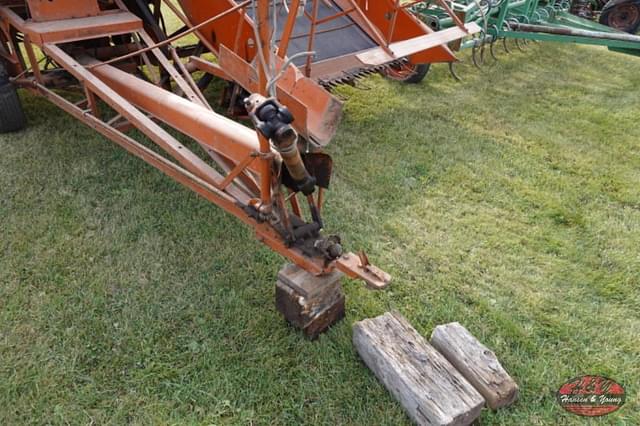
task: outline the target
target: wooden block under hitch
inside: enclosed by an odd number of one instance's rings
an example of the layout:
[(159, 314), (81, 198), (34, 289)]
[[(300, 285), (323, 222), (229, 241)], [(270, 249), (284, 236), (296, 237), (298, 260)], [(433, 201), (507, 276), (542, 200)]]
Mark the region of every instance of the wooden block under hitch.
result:
[(341, 283), (342, 273), (336, 271), (323, 276), (315, 276), (293, 264), (287, 264), (279, 272), (276, 287), (276, 307), (282, 313), (286, 320), (294, 326), (302, 330), (308, 338), (313, 339), (344, 317), (345, 311), (345, 298)]

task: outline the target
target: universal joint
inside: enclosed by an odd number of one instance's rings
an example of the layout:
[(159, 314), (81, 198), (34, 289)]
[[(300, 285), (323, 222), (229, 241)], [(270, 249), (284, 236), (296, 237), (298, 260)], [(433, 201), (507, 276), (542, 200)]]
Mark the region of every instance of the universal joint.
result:
[(257, 130), (273, 143), (274, 147), (280, 154), (286, 167), (294, 181), (299, 191), (306, 195), (314, 193), (316, 183), (315, 178), (308, 173), (298, 149), (298, 135), (291, 125), (294, 118), (290, 111), (273, 98), (266, 98), (258, 94), (253, 94), (244, 100), (245, 106)]

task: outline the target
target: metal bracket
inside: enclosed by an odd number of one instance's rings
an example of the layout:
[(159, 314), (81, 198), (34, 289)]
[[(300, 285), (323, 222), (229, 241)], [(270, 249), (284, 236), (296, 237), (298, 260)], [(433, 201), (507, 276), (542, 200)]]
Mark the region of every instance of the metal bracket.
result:
[(357, 254), (351, 253), (347, 253), (336, 260), (336, 268), (351, 278), (360, 279), (364, 280), (367, 285), (370, 289), (379, 290), (386, 288), (391, 282), (391, 275), (370, 263), (366, 254), (362, 251)]

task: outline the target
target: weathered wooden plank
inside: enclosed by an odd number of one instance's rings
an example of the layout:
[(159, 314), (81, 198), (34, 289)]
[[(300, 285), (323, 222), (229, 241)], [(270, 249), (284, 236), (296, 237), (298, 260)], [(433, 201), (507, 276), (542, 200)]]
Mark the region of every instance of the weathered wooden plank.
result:
[(467, 425), (472, 423), (480, 414), (485, 402), (483, 398), (446, 359), (427, 342), (399, 313), (387, 313), (378, 317), (357, 322), (353, 325), (353, 342), (362, 359), (399, 402), (412, 420), (419, 425)]
[(469, 382), (483, 395), (490, 409), (495, 409), (511, 405), (518, 397), (518, 386), (501, 365), (494, 353), (479, 341), (467, 330), (457, 322), (437, 326), (433, 331), (430, 342), (452, 365), (456, 367)]

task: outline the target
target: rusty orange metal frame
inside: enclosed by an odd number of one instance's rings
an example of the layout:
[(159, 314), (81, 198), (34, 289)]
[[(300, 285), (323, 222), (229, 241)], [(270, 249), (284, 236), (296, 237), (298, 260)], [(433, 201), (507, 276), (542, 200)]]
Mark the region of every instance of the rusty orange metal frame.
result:
[[(321, 221), (307, 222), (303, 217), (295, 191), (285, 199), (281, 179), (283, 158), (263, 134), (215, 113), (207, 103), (185, 66), (180, 61), (170, 45), (158, 46), (145, 30), (141, 20), (127, 10), (122, 2), (116, 1), (117, 7), (107, 10), (98, 9), (96, 0), (86, 2), (82, 7), (60, 10), (43, 1), (27, 1), (28, 10), (22, 5), (0, 0), (1, 53), (13, 66), (11, 73), (14, 83), (48, 100), (130, 152), (233, 215), (254, 230), (258, 239), (272, 249), (313, 274), (320, 275), (337, 269), (354, 278), (363, 279), (371, 288), (382, 288), (389, 284), (390, 276), (369, 263), (365, 254), (348, 254), (330, 256), (320, 248), (325, 244), (335, 244), (336, 240), (320, 235)], [(85, 96), (79, 103), (71, 101), (55, 90), (58, 71), (64, 71)], [(267, 1), (259, 0), (260, 40), (269, 67), (270, 36)], [(133, 74), (153, 64), (165, 77), (165, 81), (148, 82)], [(168, 132), (159, 122), (170, 127), (195, 143), (210, 158), (204, 158)], [(122, 60), (120, 43), (145, 43), (148, 48)], [(124, 132), (125, 128), (135, 128), (163, 151), (162, 155)], [(305, 195), (311, 210), (320, 210), (322, 195)], [(259, 94), (267, 91), (267, 68), (255, 84)], [(48, 63), (55, 64), (53, 69), (43, 68), (37, 58), (36, 47)], [(104, 55), (112, 57), (103, 62), (90, 54), (96, 50), (98, 44)]]
[[(306, 139), (319, 146), (327, 145), (335, 134), (342, 111), (342, 103), (323, 87), (336, 82), (352, 81), (354, 76), (384, 69), (388, 65), (397, 66), (404, 61), (416, 64), (457, 61), (456, 56), (445, 46), (450, 42), (481, 30), (477, 25), (460, 26), (436, 33), (414, 16), (397, 0), (308, 0), (306, 10), (300, 0), (255, 0), (257, 7), (256, 16), (237, 6), (247, 3), (234, 0), (203, 1), (199, 0), (178, 0), (180, 10), (168, 0), (163, 0), (208, 49), (218, 56), (218, 63), (206, 65), (202, 59), (193, 60), (190, 67), (205, 71), (212, 68), (218, 76), (216, 66), (224, 70), (226, 77), (251, 93), (258, 84), (261, 77), (259, 47), (263, 48), (262, 57), (271, 55), (256, 39), (256, 29), (267, 28), (260, 24), (260, 19), (265, 20), (274, 9), (279, 9), (287, 1), (288, 11), (277, 45), (277, 58), (273, 59), (274, 73), (280, 72), (283, 66), (292, 69), (295, 80), (277, 81), (274, 94), (283, 104), (296, 112), (295, 129)], [(345, 16), (375, 43), (375, 47), (335, 57), (316, 60), (309, 54), (300, 68), (286, 62), (291, 39), (307, 38), (307, 52), (315, 50), (317, 36), (325, 31), (321, 26)], [(329, 5), (336, 10), (331, 16), (318, 17), (318, 9), (321, 4)], [(297, 30), (300, 15), (310, 22), (308, 32)], [(272, 35), (262, 31), (259, 38), (266, 40)], [(451, 12), (454, 20), (459, 19)]]

